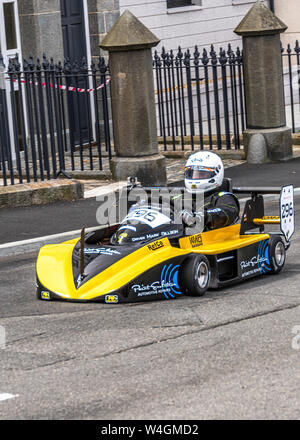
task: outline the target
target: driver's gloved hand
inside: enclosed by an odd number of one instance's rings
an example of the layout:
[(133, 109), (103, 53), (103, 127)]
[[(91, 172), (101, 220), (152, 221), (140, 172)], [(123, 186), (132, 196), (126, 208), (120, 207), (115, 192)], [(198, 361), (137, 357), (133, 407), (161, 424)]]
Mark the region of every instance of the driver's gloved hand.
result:
[(186, 210), (183, 210), (181, 213), (181, 219), (184, 225), (189, 227), (193, 226), (196, 222), (196, 219), (194, 215), (190, 212)]
[(196, 222), (199, 226), (202, 224), (204, 228), (206, 216), (205, 214), (207, 213), (201, 211), (193, 213), (186, 210), (183, 210), (181, 213), (181, 218), (184, 225), (188, 227), (192, 227), (196, 225)]
[(196, 221), (199, 221), (197, 222), (202, 223), (202, 221), (204, 226), (205, 224), (206, 213), (205, 213), (201, 211), (197, 212), (194, 213), (194, 214)]

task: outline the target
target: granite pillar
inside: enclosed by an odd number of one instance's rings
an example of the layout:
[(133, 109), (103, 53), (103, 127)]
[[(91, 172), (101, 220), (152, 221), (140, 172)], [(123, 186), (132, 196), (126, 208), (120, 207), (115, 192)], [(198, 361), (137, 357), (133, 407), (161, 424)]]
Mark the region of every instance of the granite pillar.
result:
[(263, 134), (268, 152), (265, 161), (277, 161), (289, 159), (292, 155), (291, 129), (286, 126), (284, 90), (282, 60), (280, 46), (280, 34), (286, 31), (287, 26), (278, 18), (261, 2), (257, 1), (235, 30), (235, 33), (243, 37), (243, 56), (247, 130), (243, 133), (244, 139), (244, 147), (247, 154), (252, 135)]
[(112, 107), (115, 151), (116, 155), (111, 162), (111, 168), (114, 179), (123, 180), (132, 175), (137, 177), (145, 185), (165, 185), (166, 179), (165, 158), (159, 154), (158, 148), (153, 73), (151, 48), (157, 45), (160, 41), (130, 12), (126, 10), (100, 44), (101, 49), (109, 51), (109, 60), (111, 79)]
[(63, 60), (64, 58), (61, 19), (61, 11), (60, 0), (23, 0), (18, 2), (22, 51), (24, 57), (27, 58), (30, 53), (32, 53), (34, 58), (41, 57), (45, 52), (48, 58), (52, 57), (56, 60)]

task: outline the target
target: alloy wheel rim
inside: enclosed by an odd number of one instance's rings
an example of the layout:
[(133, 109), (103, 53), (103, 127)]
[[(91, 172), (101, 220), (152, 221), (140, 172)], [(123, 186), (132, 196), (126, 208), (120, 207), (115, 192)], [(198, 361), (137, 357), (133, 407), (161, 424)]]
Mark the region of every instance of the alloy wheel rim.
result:
[(209, 279), (209, 269), (206, 263), (202, 261), (199, 265), (197, 271), (197, 281), (200, 288), (202, 288), (206, 287), (207, 284)]
[(284, 246), (282, 242), (278, 242), (275, 248), (275, 260), (278, 267), (279, 265), (279, 267), (283, 265), (285, 256), (285, 251)]

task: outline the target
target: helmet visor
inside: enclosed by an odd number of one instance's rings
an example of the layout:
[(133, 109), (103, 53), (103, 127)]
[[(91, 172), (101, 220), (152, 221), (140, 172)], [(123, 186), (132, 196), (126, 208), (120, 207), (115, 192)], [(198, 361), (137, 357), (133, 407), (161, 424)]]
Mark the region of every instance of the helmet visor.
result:
[(185, 178), (191, 180), (200, 180), (205, 179), (203, 180), (208, 180), (214, 177), (216, 174), (215, 170), (214, 170), (210, 168), (206, 168), (194, 166), (192, 167), (187, 167), (185, 170)]

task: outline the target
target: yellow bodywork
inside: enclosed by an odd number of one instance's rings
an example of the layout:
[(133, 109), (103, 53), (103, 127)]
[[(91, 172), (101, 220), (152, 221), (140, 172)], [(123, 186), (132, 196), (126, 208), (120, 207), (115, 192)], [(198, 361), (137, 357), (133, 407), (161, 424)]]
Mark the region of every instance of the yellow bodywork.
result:
[[(88, 300), (113, 292), (119, 289), (136, 277), (152, 267), (172, 258), (182, 255), (189, 254), (191, 250), (185, 250), (177, 248), (171, 246), (168, 238), (163, 238), (141, 248), (131, 253), (115, 263), (85, 283), (77, 289), (74, 283), (72, 267), (72, 255), (75, 244), (72, 242), (55, 245), (48, 245), (43, 247), (40, 251), (37, 262), (37, 275), (39, 280), (45, 288), (65, 298)], [(159, 248), (152, 245), (156, 243), (159, 243)]]
[[(265, 239), (269, 239), (269, 234), (240, 235), (240, 224), (234, 225), (206, 232), (195, 236), (185, 237), (180, 240), (180, 247), (183, 249), (188, 249), (206, 255), (212, 255), (224, 253), (253, 244)], [(197, 237), (201, 238), (197, 244)]]
[(261, 218), (255, 218), (253, 221), (253, 223), (258, 225), (262, 225), (266, 224), (273, 225), (275, 224), (280, 225), (281, 222), (280, 217), (276, 216), (265, 216)]
[(220, 254), (247, 246), (269, 238), (269, 234), (240, 235), (240, 224), (235, 225), (182, 238), (179, 242), (180, 247), (173, 247), (168, 238), (159, 239), (140, 248), (119, 260), (85, 283), (77, 289), (74, 283), (72, 264), (72, 255), (74, 247), (79, 239), (72, 240), (61, 244), (43, 246), (40, 251), (37, 262), (37, 277), (44, 288), (66, 299), (90, 300), (116, 291), (149, 269), (174, 257), (197, 253), (208, 255)]

